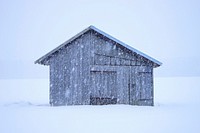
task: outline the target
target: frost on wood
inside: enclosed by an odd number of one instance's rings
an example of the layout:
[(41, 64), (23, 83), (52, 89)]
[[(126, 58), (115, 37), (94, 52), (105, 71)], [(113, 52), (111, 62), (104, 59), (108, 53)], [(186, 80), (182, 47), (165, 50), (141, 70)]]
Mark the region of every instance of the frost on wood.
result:
[(68, 45), (67, 45), (53, 54), (48, 60), (50, 67), (50, 104), (55, 106), (58, 105), (83, 105), (96, 104), (100, 105), (105, 104), (120, 104), (143, 105), (153, 105), (153, 72), (154, 62), (136, 53), (108, 38), (92, 30), (71, 41)]

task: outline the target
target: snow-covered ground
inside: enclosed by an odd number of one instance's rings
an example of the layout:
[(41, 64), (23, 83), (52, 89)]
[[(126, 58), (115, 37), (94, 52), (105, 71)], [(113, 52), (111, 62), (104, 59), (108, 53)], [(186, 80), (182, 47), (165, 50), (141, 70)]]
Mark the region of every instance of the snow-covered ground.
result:
[(0, 133), (62, 133), (60, 132), (69, 133), (145, 133), (149, 132), (156, 133), (200, 133), (200, 77), (178, 77), (174, 78), (157, 78), (154, 80), (155, 86), (155, 106), (153, 107), (122, 105), (89, 106), (73, 106), (51, 107), (48, 104), (48, 80), (44, 79), (30, 79), (0, 80)]

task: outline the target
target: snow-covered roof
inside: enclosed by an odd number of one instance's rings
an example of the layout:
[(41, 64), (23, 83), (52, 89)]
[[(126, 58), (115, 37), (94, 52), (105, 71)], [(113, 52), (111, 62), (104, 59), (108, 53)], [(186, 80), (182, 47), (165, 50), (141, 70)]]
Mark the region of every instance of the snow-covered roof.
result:
[(155, 59), (132, 47), (115, 38), (108, 34), (91, 25), (92, 26), (90, 26), (74, 36), (62, 44), (51, 51), (37, 60), (35, 61), (35, 65), (36, 63), (40, 64), (44, 64), (42, 62), (46, 59), (48, 58), (54, 53), (59, 50), (63, 47), (77, 38), (90, 30), (93, 30), (102, 35), (106, 37), (111, 40), (112, 40), (117, 43), (125, 47), (135, 53), (142, 56), (155, 63), (154, 67), (158, 67), (158, 66), (162, 65), (162, 63)]

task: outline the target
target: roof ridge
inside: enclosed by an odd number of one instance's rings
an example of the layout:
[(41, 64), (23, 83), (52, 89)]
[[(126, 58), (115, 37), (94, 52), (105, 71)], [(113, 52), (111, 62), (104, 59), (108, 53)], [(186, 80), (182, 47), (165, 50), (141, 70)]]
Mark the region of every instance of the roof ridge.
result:
[(41, 64), (41, 63), (44, 59), (52, 54), (58, 50), (63, 47), (67, 44), (69, 43), (83, 34), (90, 30), (93, 30), (100, 34), (101, 34), (106, 37), (125, 47), (134, 52), (146, 58), (155, 63), (159, 66), (163, 64), (157, 60), (138, 50), (115, 38), (101, 30), (92, 25), (91, 25), (85, 29), (69, 39), (54, 49), (43, 56), (34, 62), (40, 64)]

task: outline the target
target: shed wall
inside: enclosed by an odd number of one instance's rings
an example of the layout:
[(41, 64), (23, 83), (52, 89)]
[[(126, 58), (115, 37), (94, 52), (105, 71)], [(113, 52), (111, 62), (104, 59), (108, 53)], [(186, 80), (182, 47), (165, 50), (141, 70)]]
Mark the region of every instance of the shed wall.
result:
[(153, 105), (153, 63), (150, 61), (136, 54), (114, 42), (102, 36), (97, 33), (91, 31), (84, 34), (76, 39), (53, 55), (50, 59), (50, 105), (76, 105), (85, 104), (87, 105), (91, 103), (91, 97), (116, 98), (118, 104), (148, 105)]
[(89, 104), (89, 93), (88, 93), (90, 74), (89, 67), (90, 59), (89, 61), (90, 53), (89, 51), (90, 47), (90, 32), (88, 32), (75, 40), (62, 49), (51, 58), (50, 69), (50, 103), (53, 105), (74, 105), (85, 104)]

